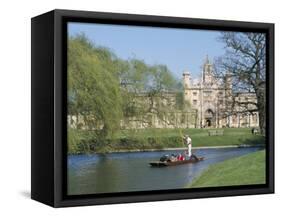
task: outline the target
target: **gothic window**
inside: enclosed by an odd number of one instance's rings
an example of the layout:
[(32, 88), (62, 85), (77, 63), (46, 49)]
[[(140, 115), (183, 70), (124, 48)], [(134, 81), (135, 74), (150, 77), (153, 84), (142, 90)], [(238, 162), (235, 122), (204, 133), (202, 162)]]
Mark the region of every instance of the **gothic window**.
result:
[(212, 115), (213, 113), (211, 109), (209, 109), (205, 112), (209, 115)]
[(257, 115), (255, 114), (253, 114), (253, 122), (257, 122)]
[(184, 124), (185, 122), (185, 114), (182, 114), (181, 117), (181, 124)]
[(212, 92), (213, 91), (204, 91), (204, 96), (208, 97), (211, 96)]
[(193, 96), (197, 96), (197, 92), (193, 92)]
[(232, 120), (235, 124), (237, 120), (237, 116), (235, 115), (232, 116)]
[(193, 105), (197, 105), (197, 100), (193, 100)]

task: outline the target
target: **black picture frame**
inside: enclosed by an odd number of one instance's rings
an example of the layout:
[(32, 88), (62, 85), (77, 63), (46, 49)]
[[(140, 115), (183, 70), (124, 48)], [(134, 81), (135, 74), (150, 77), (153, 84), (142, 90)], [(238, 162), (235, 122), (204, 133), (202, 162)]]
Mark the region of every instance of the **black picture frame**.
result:
[[(32, 119), (31, 170), (32, 174), (31, 181), (31, 198), (54, 207), (60, 207), (105, 204), (168, 200), (198, 198), (230, 196), (259, 194), (274, 193), (274, 24), (268, 23), (262, 23), (188, 18), (156, 16), (126, 14), (95, 12), (63, 10), (54, 10), (39, 16), (32, 18), (31, 40), (32, 62), (31, 67), (32, 89)], [(67, 32), (66, 25), (68, 21), (77, 22), (86, 22), (143, 26), (215, 30), (265, 32), (267, 39), (267, 47), (266, 58), (267, 62), (266, 83), (267, 105), (266, 158), (266, 184), (259, 185), (203, 188), (191, 189), (114, 193), (91, 195), (67, 196), (66, 191), (66, 135), (67, 131), (66, 124), (66, 57)]]

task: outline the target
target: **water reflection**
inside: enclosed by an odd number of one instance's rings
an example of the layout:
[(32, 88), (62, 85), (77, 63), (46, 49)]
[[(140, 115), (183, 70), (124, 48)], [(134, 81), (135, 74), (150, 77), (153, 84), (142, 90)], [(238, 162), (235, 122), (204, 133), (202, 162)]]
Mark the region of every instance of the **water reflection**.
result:
[(159, 160), (159, 157), (165, 154), (178, 153), (181, 151), (134, 152), (136, 153), (118, 153), (106, 154), (84, 155), (73, 155), (68, 157), (68, 193), (72, 195), (75, 194), (88, 194), (101, 193), (116, 192), (139, 191), (150, 190), (173, 189), (182, 188), (189, 183), (205, 169), (211, 164), (259, 150), (259, 148), (228, 148), (224, 149), (201, 149), (196, 151), (196, 155), (203, 156), (207, 159), (195, 164), (187, 164), (173, 167), (155, 168), (149, 166), (148, 161)]

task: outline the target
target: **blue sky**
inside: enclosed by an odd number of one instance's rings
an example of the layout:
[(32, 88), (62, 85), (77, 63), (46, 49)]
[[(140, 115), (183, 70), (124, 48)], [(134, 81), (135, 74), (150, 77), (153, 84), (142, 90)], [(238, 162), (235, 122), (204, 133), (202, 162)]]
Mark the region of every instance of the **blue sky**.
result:
[(83, 32), (91, 41), (100, 46), (104, 46), (109, 48), (119, 57), (123, 59), (128, 59), (133, 57), (144, 60), (147, 64), (165, 64), (177, 78), (181, 78), (184, 70), (188, 70), (195, 77), (201, 73), (201, 66), (207, 54), (210, 60), (217, 56), (224, 54), (224, 45), (217, 40), (220, 34), (220, 31), (198, 30), (193, 30), (169, 28), (144, 27), (120, 25), (81, 23), (73, 23), (68, 23), (68, 34), (72, 36)]

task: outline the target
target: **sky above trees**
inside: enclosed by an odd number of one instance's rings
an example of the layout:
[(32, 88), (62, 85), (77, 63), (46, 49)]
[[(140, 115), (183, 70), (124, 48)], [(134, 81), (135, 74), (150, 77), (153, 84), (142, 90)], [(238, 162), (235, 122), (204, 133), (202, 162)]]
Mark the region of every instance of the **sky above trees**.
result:
[(224, 44), (217, 39), (220, 35), (220, 31), (199, 30), (193, 30), (169, 28), (141, 27), (134, 26), (84, 23), (76, 23), (72, 22), (68, 24), (68, 32), (69, 36), (72, 36), (83, 33), (90, 40), (97, 45), (110, 48), (119, 58), (126, 59), (135, 58), (144, 60), (148, 64), (165, 64), (176, 77), (180, 79), (184, 70), (187, 70), (197, 77), (201, 71), (201, 67), (207, 54), (211, 60), (215, 57), (220, 56), (224, 54)]

